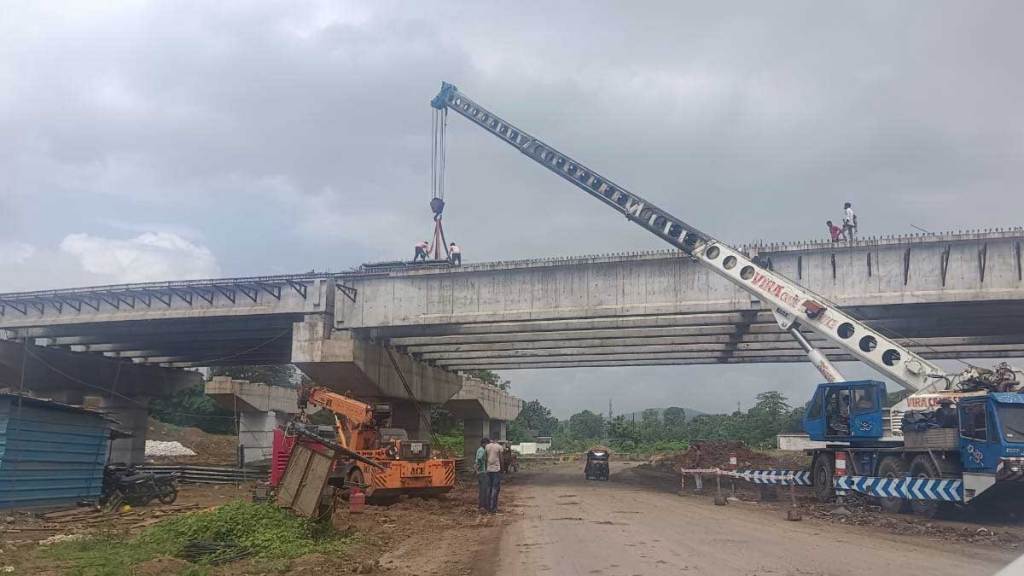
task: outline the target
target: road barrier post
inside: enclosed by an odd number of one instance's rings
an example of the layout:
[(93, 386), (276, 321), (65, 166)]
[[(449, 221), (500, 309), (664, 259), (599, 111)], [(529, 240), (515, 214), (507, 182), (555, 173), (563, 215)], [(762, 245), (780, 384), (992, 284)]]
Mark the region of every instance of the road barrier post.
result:
[(716, 484), (716, 495), (714, 499), (714, 504), (717, 506), (724, 506), (727, 502), (725, 498), (722, 494), (721, 485), (721, 476), (720, 472), (716, 472), (715, 476)]

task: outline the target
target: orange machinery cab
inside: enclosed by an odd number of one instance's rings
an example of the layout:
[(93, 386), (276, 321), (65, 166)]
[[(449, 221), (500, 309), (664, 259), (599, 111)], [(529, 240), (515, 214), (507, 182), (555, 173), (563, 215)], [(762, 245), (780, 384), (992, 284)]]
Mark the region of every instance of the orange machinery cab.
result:
[[(360, 455), (372, 459), (380, 465), (379, 469), (366, 464), (342, 458), (335, 460), (330, 483), (339, 488), (346, 482), (362, 484), (367, 498), (378, 500), (397, 497), (403, 494), (416, 495), (434, 495), (446, 493), (454, 487), (455, 475), (455, 460), (431, 458), (430, 442), (412, 441), (405, 438), (405, 431), (398, 429), (382, 429), (381, 433), (383, 448), (355, 451)], [(305, 440), (289, 434), (281, 427), (274, 430), (271, 476), (271, 485), (276, 487), (284, 473), (294, 444), (298, 441), (322, 451), (324, 447), (311, 440)], [(325, 438), (333, 438), (333, 429), (324, 426), (323, 434)]]

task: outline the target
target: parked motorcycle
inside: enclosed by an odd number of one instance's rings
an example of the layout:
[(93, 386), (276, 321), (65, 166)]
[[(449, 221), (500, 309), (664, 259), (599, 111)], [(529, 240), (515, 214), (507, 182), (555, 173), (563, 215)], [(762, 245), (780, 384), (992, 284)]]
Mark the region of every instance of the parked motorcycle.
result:
[(179, 473), (157, 474), (138, 470), (135, 466), (115, 465), (108, 465), (104, 471), (104, 480), (100, 504), (106, 507), (112, 509), (124, 503), (134, 506), (145, 506), (155, 499), (165, 504), (171, 504), (176, 501), (178, 493), (177, 482)]

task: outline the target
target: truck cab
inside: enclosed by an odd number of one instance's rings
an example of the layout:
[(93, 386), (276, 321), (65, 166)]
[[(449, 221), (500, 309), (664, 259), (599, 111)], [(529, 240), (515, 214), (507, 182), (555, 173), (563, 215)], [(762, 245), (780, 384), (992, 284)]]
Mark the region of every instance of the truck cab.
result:
[(804, 429), (813, 441), (850, 442), (858, 440), (871, 441), (877, 440), (883, 436), (882, 406), (886, 397), (886, 388), (883, 382), (871, 380), (819, 384), (806, 408), (803, 420)]
[(996, 474), (998, 479), (1020, 479), (1024, 474), (1024, 395), (1018, 393), (994, 392), (983, 396), (965, 397), (958, 402), (958, 412), (960, 427), (960, 452), (963, 469), (967, 472)]

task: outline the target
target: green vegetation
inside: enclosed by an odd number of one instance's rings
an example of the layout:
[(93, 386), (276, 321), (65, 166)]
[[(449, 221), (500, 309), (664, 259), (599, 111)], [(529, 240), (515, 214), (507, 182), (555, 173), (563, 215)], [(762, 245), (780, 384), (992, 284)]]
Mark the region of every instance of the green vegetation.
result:
[[(243, 551), (267, 566), (279, 565), (285, 567), (285, 561), (312, 553), (341, 554), (352, 541), (332, 531), (329, 525), (300, 518), (271, 505), (236, 501), (213, 510), (197, 512), (170, 518), (148, 528), (136, 537), (127, 540), (111, 535), (102, 535), (81, 540), (57, 543), (40, 551), (46, 558), (65, 562), (68, 566), (68, 573), (74, 576), (128, 576), (135, 573), (132, 566), (159, 557), (181, 557), (188, 543), (198, 541), (229, 543), (231, 552)], [(206, 557), (191, 566), (183, 573), (195, 576), (205, 575), (210, 564), (217, 561), (217, 557)]]
[(738, 411), (728, 414), (703, 414), (687, 419), (684, 408), (670, 407), (663, 411), (648, 409), (638, 414), (620, 415), (609, 421), (602, 415), (585, 410), (574, 415), (566, 422), (559, 423), (553, 436), (552, 448), (556, 450), (582, 451), (597, 443), (606, 443), (616, 451), (648, 453), (663, 451), (685, 450), (691, 443), (709, 440), (738, 440), (754, 448), (763, 449), (774, 447), (776, 434), (801, 431), (803, 407), (793, 408), (788, 403), (788, 399), (779, 392), (772, 391), (759, 394), (753, 407), (744, 412)]

